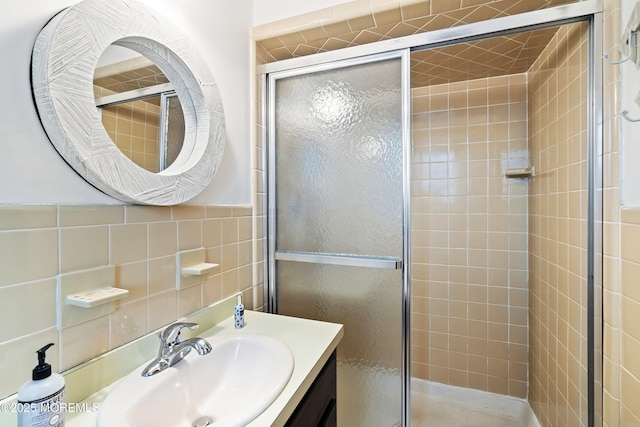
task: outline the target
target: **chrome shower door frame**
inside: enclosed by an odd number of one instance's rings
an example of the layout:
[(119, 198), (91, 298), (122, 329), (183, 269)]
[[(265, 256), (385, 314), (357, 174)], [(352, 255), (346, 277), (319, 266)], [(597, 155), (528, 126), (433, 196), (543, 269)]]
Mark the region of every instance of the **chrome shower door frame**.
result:
[(410, 230), (410, 168), (411, 146), (410, 111), (411, 106), (410, 79), (410, 49), (406, 48), (398, 50), (345, 59), (270, 73), (263, 86), (267, 91), (266, 95), (268, 110), (264, 123), (268, 123), (266, 171), (275, 171), (276, 166), (275, 145), (276, 138), (275, 133), (275, 98), (276, 80), (284, 78), (383, 61), (391, 59), (400, 59), (401, 63), (402, 131), (402, 176), (403, 198), (402, 220), (403, 246), (401, 259), (382, 257), (335, 256), (331, 254), (315, 254), (276, 252), (276, 190), (275, 173), (267, 173), (267, 205), (266, 226), (267, 233), (266, 246), (268, 257), (266, 276), (268, 284), (265, 288), (265, 301), (268, 307), (268, 311), (274, 313), (278, 312), (276, 277), (276, 260), (314, 263), (389, 269), (402, 269), (402, 326), (401, 384), (402, 394), (401, 398), (402, 422), (404, 426), (409, 426), (409, 405), (410, 379), (408, 374), (410, 366), (410, 281), (409, 242)]

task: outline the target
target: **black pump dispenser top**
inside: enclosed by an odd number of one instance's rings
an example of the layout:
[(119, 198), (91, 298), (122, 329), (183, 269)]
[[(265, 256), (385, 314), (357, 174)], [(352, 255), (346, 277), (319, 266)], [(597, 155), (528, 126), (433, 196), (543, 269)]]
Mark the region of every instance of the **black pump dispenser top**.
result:
[(51, 365), (45, 362), (46, 352), (55, 343), (50, 343), (37, 351), (38, 359), (38, 365), (33, 369), (32, 374), (32, 380), (41, 380), (51, 376)]

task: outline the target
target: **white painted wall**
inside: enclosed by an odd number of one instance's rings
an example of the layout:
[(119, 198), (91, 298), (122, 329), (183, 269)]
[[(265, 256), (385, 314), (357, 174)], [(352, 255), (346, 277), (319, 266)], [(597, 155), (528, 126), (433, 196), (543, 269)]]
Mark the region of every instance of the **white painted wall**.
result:
[(348, 0), (317, 0), (311, 1), (289, 0), (254, 0), (253, 15), (253, 25), (258, 26), (267, 23), (296, 16), (341, 4), (351, 2)]
[[(632, 123), (620, 117), (621, 135), (622, 139), (621, 144), (621, 200), (623, 205), (630, 206), (640, 206), (640, 169), (637, 164), (640, 159), (640, 122)], [(629, 116), (635, 119), (640, 119), (640, 106), (635, 101), (636, 96), (640, 95), (640, 68), (630, 61), (628, 61), (620, 65), (610, 65), (603, 63), (605, 67), (617, 66), (621, 67), (622, 89), (620, 93), (621, 109), (629, 111)], [(621, 26), (624, 31), (636, 5), (636, 1), (624, 0), (621, 3)], [(619, 56), (612, 55), (615, 59)]]
[(112, 44), (105, 49), (99, 59), (95, 68), (99, 68), (118, 63), (127, 60), (140, 57), (141, 55), (137, 52), (128, 48)]
[[(122, 204), (88, 184), (68, 166), (49, 141), (39, 121), (32, 98), (30, 82), (30, 60), (33, 44), (40, 30), (55, 13), (78, 2), (73, 0), (23, 0), (19, 2), (5, 2), (0, 19), (0, 92), (3, 96), (0, 106), (0, 204)], [(211, 184), (189, 204), (250, 204), (251, 184), (251, 147), (250, 62), (250, 31), (252, 24), (252, 0), (239, 0), (231, 2), (223, 0), (143, 0), (150, 6), (165, 14), (190, 37), (208, 63), (219, 85), (225, 109), (228, 140), (222, 163)]]

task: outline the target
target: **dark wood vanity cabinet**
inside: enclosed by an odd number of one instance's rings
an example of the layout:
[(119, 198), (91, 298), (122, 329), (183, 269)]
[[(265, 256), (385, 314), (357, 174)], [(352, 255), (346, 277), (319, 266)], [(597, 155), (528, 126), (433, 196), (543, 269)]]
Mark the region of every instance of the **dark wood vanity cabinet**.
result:
[(285, 425), (285, 427), (337, 427), (336, 399), (336, 352), (334, 351), (294, 412)]

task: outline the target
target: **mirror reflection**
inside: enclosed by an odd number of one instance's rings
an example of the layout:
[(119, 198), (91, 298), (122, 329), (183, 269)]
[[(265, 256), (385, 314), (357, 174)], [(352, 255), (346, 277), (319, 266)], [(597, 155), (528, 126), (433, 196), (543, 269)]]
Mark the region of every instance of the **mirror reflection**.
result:
[(155, 64), (137, 52), (120, 46), (111, 45), (103, 53), (94, 72), (94, 94), (97, 106), (101, 111), (103, 125), (114, 143), (127, 157), (139, 166), (151, 172), (157, 173), (167, 168), (175, 161), (182, 147), (185, 127), (183, 114), (180, 102), (169, 80)]

